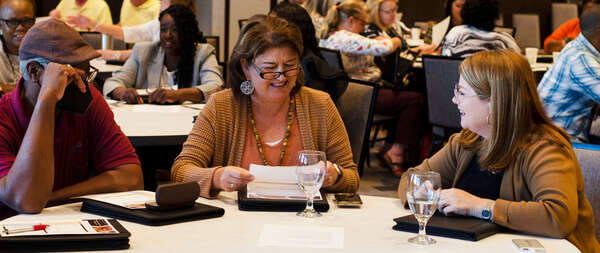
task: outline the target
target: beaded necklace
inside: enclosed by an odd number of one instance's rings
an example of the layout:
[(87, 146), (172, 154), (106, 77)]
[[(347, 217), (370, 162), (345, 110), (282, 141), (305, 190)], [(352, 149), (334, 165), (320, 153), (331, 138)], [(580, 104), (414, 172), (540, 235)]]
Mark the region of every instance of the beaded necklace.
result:
[[(290, 135), (290, 131), (292, 122), (293, 109), (294, 105), (294, 98), (292, 97), (290, 101), (287, 118), (287, 125), (286, 130), (283, 141), (283, 145), (280, 154), (279, 164), (278, 165), (282, 164), (288, 142), (288, 139)], [(251, 122), (259, 153), (263, 161), (264, 165), (270, 166), (268, 162), (265, 157), (262, 146), (259, 134), (257, 129), (255, 120), (253, 116), (252, 108), (250, 99), (248, 99), (248, 109)]]

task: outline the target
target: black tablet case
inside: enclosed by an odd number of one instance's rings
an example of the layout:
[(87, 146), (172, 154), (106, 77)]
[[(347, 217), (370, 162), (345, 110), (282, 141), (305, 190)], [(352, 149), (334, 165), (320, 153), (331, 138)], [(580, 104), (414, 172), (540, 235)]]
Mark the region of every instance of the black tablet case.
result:
[[(426, 231), (428, 235), (447, 237), (457, 239), (473, 241), (477, 241), (495, 234), (500, 231), (500, 227), (492, 222), (471, 217), (461, 216), (445, 216), (436, 212), (429, 220), (426, 227)], [(413, 215), (409, 215), (393, 219), (397, 224), (392, 228), (395, 230), (418, 233), (418, 223)]]
[(141, 224), (153, 226), (158, 226), (172, 224), (189, 221), (197, 220), (220, 217), (224, 215), (224, 209), (208, 205), (197, 203), (192, 207), (170, 211), (155, 211), (144, 209), (130, 209), (100, 201), (88, 199), (84, 199), (82, 204), (81, 211), (128, 221)]
[(0, 251), (5, 252), (14, 252), (25, 251), (29, 252), (54, 251), (84, 251), (107, 250), (120, 250), (130, 248), (129, 242), (130, 232), (125, 229), (119, 222), (113, 219), (107, 219), (119, 233), (115, 234), (74, 235), (57, 235), (35, 236), (0, 237)]
[[(246, 187), (245, 187), (238, 190), (238, 206), (239, 210), (246, 211), (262, 211), (285, 212), (298, 212), (304, 210), (306, 206), (306, 200), (289, 200), (269, 199), (247, 198), (247, 191)], [(314, 200), (314, 207), (316, 211), (321, 212), (327, 212), (329, 209), (329, 205), (327, 201), (325, 193), (321, 192), (321, 196), (323, 196), (324, 200)]]

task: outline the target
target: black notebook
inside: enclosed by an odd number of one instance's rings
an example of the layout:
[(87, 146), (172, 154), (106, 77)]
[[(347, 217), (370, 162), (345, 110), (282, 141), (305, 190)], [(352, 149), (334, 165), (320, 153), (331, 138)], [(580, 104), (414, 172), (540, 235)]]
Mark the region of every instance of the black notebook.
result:
[[(442, 214), (436, 212), (429, 220), (426, 227), (426, 231), (428, 235), (447, 237), (457, 239), (473, 241), (477, 241), (495, 234), (500, 231), (500, 227), (492, 222), (471, 217), (461, 216), (445, 216)], [(418, 223), (413, 215), (409, 215), (393, 219), (397, 224), (392, 228), (395, 230), (418, 233)]]
[(192, 207), (168, 211), (155, 211), (144, 209), (131, 209), (116, 205), (100, 201), (89, 199), (85, 199), (82, 204), (81, 211), (114, 218), (129, 221), (146, 225), (157, 226), (172, 224), (189, 221), (220, 217), (224, 215), (224, 209), (218, 207), (197, 203)]
[[(269, 199), (251, 198), (247, 198), (247, 192), (245, 187), (238, 190), (238, 206), (239, 210), (246, 211), (263, 211), (286, 212), (298, 212), (303, 210), (306, 206), (306, 200), (304, 199), (293, 200), (283, 199)], [(327, 212), (329, 209), (329, 205), (326, 199), (326, 195), (322, 192), (321, 193), (324, 199), (322, 200), (314, 200), (314, 208), (319, 212)]]
[(108, 219), (108, 222), (120, 233), (113, 234), (67, 235), (50, 235), (30, 236), (0, 237), (0, 248), (2, 252), (25, 251), (32, 251), (36, 252), (47, 251), (84, 251), (107, 250), (120, 250), (129, 248), (129, 238), (131, 235), (119, 222), (113, 219)]

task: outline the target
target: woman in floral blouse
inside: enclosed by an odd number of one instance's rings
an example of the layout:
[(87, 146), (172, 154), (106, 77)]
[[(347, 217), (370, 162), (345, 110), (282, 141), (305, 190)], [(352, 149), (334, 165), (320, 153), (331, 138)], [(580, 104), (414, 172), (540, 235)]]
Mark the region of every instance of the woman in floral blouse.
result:
[[(344, 68), (352, 78), (372, 82), (381, 82), (381, 71), (374, 62), (374, 57), (387, 55), (395, 52), (402, 43), (398, 37), (381, 36), (370, 39), (359, 34), (368, 22), (367, 13), (367, 7), (364, 2), (355, 0), (346, 0), (340, 4), (333, 7), (328, 11), (327, 20), (327, 26), (322, 30), (320, 47), (341, 51)], [(405, 159), (409, 150), (415, 150), (419, 140), (419, 122), (425, 107), (425, 98), (417, 92), (403, 91), (396, 91), (388, 89), (379, 89), (375, 110), (379, 114), (393, 115), (398, 116), (398, 123), (388, 128), (388, 139), (385, 146), (380, 151), (379, 156), (390, 169), (399, 177), (403, 172), (405, 162), (417, 162), (412, 159)]]

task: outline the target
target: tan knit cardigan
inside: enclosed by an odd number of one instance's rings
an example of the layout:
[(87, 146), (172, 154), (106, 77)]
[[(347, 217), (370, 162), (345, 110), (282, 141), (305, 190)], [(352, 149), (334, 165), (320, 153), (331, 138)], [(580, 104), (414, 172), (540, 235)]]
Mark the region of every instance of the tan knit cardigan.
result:
[[(219, 193), (212, 188), (213, 175), (216, 169), (223, 166), (240, 166), (245, 144), (245, 133), (248, 123), (247, 96), (242, 96), (239, 100), (235, 98), (230, 88), (211, 95), (204, 109), (200, 113), (194, 126), (183, 146), (183, 150), (173, 164), (171, 176), (174, 182), (182, 182), (197, 181), (201, 189), (200, 194), (204, 197), (214, 197)], [(330, 192), (357, 192), (359, 184), (359, 178), (356, 165), (353, 161), (350, 143), (343, 122), (334, 104), (327, 93), (305, 87), (302, 87), (295, 95), (296, 106), (295, 113), (298, 123), (302, 148), (309, 150), (317, 150), (324, 151), (328, 160), (339, 165), (343, 172), (343, 178), (338, 183), (323, 189)]]
[[(518, 231), (557, 238), (565, 238), (577, 247), (581, 252), (600, 252), (600, 246), (595, 238), (594, 227), (594, 218), (591, 206), (585, 195), (583, 176), (575, 155), (570, 143), (549, 133), (544, 134), (540, 132), (528, 137), (528, 147), (515, 158), (513, 164), (506, 169), (501, 184), (499, 198), (495, 201), (492, 220), (499, 225)], [(444, 189), (454, 187), (465, 171), (478, 150), (467, 150), (458, 143), (461, 134), (456, 134), (451, 137), (448, 143), (441, 150), (418, 166), (409, 170), (433, 170), (440, 173)], [(406, 192), (408, 173), (403, 174), (398, 191), (402, 193)], [(402, 201), (406, 204), (406, 194), (399, 195)]]

